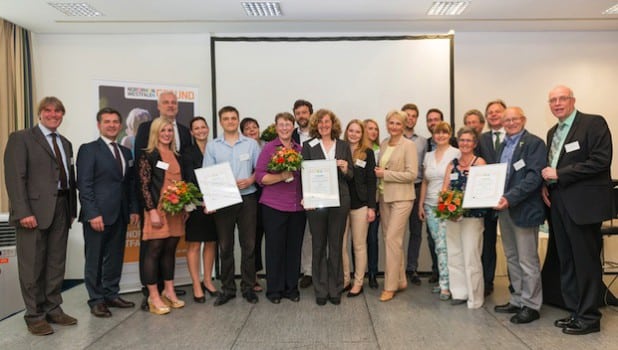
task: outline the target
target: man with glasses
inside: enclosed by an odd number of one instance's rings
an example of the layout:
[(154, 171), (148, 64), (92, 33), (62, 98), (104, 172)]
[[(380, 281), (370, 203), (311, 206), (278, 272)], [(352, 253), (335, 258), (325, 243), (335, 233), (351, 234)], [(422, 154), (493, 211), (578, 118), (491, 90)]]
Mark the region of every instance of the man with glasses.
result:
[(602, 271), (600, 259), (602, 236), (600, 231), (601, 223), (612, 217), (612, 201), (610, 169), (612, 158), (612, 143), (610, 130), (603, 116), (582, 113), (575, 109), (575, 98), (571, 89), (565, 86), (558, 86), (550, 91), (548, 101), (551, 112), (558, 119), (558, 123), (549, 130), (547, 135), (548, 155), (548, 166), (542, 170), (542, 175), (547, 185), (542, 188), (543, 199), (550, 208), (549, 230), (555, 241), (559, 260), (562, 294), (566, 307), (570, 312), (570, 316), (555, 321), (555, 326), (562, 328), (563, 333), (578, 335), (600, 331), (599, 295), (602, 284)]
[(545, 220), (545, 211), (540, 190), (543, 182), (541, 171), (546, 165), (546, 148), (543, 140), (525, 130), (526, 118), (522, 109), (518, 107), (509, 107), (504, 112), (502, 122), (506, 133), (504, 142), (499, 152), (498, 161), (507, 164), (507, 173), (505, 191), (496, 208), (499, 212), (499, 221), (503, 248), (507, 261), (512, 290), (509, 303), (495, 306), (494, 311), (500, 313), (513, 313), (510, 322), (517, 324), (529, 323), (540, 318), (539, 310), (542, 304), (542, 287), (539, 256), (538, 255), (538, 237), (539, 227)]

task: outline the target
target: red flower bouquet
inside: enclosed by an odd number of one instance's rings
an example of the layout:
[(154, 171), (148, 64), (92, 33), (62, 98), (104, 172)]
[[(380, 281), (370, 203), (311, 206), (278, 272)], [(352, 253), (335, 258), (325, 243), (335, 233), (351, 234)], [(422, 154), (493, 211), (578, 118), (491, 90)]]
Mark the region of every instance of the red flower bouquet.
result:
[(162, 210), (173, 215), (180, 213), (184, 210), (188, 212), (195, 210), (198, 205), (202, 205), (201, 199), (202, 195), (198, 188), (192, 183), (188, 183), (184, 181), (175, 181), (173, 186), (168, 186), (161, 199)]
[(464, 212), (464, 210), (462, 206), (463, 202), (463, 191), (453, 189), (451, 190), (441, 191), (438, 198), (438, 203), (437, 207), (435, 211), (436, 216), (441, 219), (455, 220), (462, 216)]
[[(279, 146), (272, 156), (267, 166), (268, 170), (273, 172), (294, 171), (300, 169), (302, 158), (301, 154), (295, 150)], [(285, 181), (289, 182), (293, 180), (293, 178), (290, 178)]]

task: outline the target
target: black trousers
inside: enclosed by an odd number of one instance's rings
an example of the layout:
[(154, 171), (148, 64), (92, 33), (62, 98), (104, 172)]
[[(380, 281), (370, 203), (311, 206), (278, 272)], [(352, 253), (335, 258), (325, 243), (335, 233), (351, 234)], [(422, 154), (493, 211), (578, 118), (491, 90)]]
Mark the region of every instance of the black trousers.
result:
[(255, 193), (242, 196), (243, 202), (229, 207), (217, 210), (214, 214), (217, 232), (221, 265), (221, 273), (222, 289), (225, 294), (236, 294), (236, 285), (234, 279), (235, 273), (234, 250), (234, 235), (236, 224), (238, 228), (239, 241), (241, 249), (241, 291), (244, 293), (252, 290), (255, 280), (255, 245), (256, 237), (255, 233), (257, 205), (257, 195)]
[(496, 256), (497, 228), (498, 218), (496, 212), (490, 209), (484, 218), (483, 247), (481, 259), (483, 268), (484, 284), (485, 290), (489, 290), (493, 289), (497, 258)]
[(301, 260), (301, 253), (306, 219), (305, 212), (286, 212), (275, 209), (265, 205), (261, 205), (265, 232), (266, 254), (267, 290), (266, 295), (271, 298), (284, 297), (294, 297), (299, 295), (298, 286), (298, 272), (300, 268)]
[(602, 270), (600, 258), (600, 254), (602, 243), (602, 237), (600, 231), (601, 223), (578, 225), (570, 218), (563, 201), (559, 189), (555, 188), (550, 191), (551, 201), (550, 213), (551, 219), (550, 234), (554, 235), (560, 264), (560, 271), (562, 294), (566, 309), (570, 311), (574, 317), (585, 323), (593, 323), (598, 321), (601, 317), (598, 298), (602, 281)]
[(84, 275), (84, 282), (89, 295), (88, 303), (91, 307), (106, 300), (111, 300), (118, 297), (124, 254), (127, 224), (120, 216), (117, 221), (111, 225), (105, 225), (103, 232), (98, 232), (93, 229), (88, 221), (83, 223), (85, 256)]

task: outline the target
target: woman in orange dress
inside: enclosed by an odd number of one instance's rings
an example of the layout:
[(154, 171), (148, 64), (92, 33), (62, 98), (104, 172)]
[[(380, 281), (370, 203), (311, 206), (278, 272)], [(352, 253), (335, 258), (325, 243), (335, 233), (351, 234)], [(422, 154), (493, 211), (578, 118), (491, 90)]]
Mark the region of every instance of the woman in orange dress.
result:
[[(168, 186), (173, 186), (175, 181), (182, 180), (180, 156), (175, 152), (175, 145), (173, 123), (161, 117), (155, 119), (151, 125), (147, 147), (139, 159), (140, 197), (144, 211), (144, 223), (142, 239), (149, 241), (145, 254), (143, 269), (144, 281), (149, 291), (148, 303), (150, 312), (158, 315), (169, 313), (171, 308), (180, 308), (184, 306), (184, 302), (178, 299), (174, 290), (175, 251), (180, 238), (184, 233), (184, 224), (186, 215), (182, 213), (171, 215), (163, 211), (160, 198)], [(157, 284), (159, 274), (164, 279), (164, 289), (160, 295)]]

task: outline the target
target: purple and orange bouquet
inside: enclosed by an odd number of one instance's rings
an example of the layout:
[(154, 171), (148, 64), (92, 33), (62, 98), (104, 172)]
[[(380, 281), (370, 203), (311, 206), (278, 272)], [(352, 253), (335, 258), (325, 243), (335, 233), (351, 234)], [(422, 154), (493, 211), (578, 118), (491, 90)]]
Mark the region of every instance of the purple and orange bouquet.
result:
[(174, 215), (184, 211), (190, 212), (196, 209), (198, 205), (202, 205), (201, 198), (202, 200), (202, 195), (198, 188), (192, 183), (188, 183), (184, 181), (175, 181), (173, 185), (167, 187), (161, 199), (162, 208), (164, 212)]
[(436, 217), (446, 220), (456, 220), (463, 215), (464, 211), (462, 206), (463, 202), (463, 192), (459, 190), (454, 189), (450, 190), (442, 191), (439, 194), (437, 207), (435, 211)]
[(267, 166), (267, 169), (274, 172), (293, 171), (300, 169), (302, 158), (301, 154), (295, 150), (279, 146), (272, 156)]

